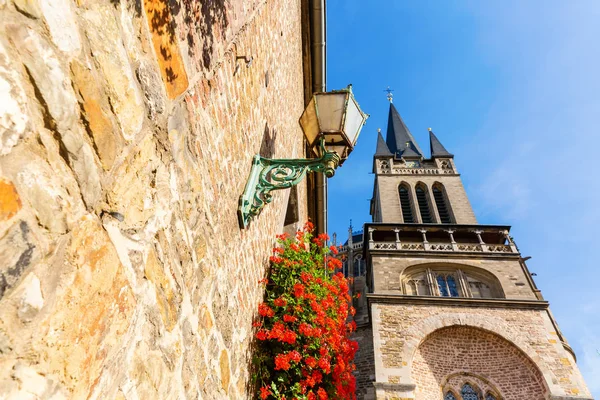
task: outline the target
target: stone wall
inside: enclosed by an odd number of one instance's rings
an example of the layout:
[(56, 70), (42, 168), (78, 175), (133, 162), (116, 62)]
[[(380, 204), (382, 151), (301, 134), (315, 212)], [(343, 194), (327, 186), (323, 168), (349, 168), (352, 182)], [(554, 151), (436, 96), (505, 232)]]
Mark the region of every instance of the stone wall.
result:
[[(522, 360), (513, 367), (520, 365), (530, 371), (533, 364), (539, 372), (532, 371), (531, 382), (537, 382), (540, 375), (546, 391), (553, 396), (592, 398), (571, 355), (563, 346), (551, 320), (547, 310), (518, 309), (497, 307), (413, 305), (371, 304), (372, 315), (373, 337), (376, 371), (376, 385), (384, 388), (377, 398), (385, 398), (390, 393), (403, 393), (402, 397), (412, 398), (421, 390), (434, 390), (418, 387), (421, 383), (428, 388), (436, 381), (438, 395), (441, 395), (443, 373), (436, 374), (436, 367), (448, 374), (467, 370), (455, 363), (446, 367), (446, 357), (435, 362), (431, 359), (425, 360), (431, 354), (428, 345), (428, 338), (445, 341), (447, 332), (449, 342), (455, 336), (460, 338), (462, 326), (493, 333), (516, 348), (509, 353)], [(489, 346), (499, 351), (499, 339), (481, 339), (489, 333), (482, 333), (466, 343), (454, 343), (448, 357), (454, 357), (472, 346), (483, 346), (476, 351), (487, 352)], [(433, 399), (438, 397), (425, 396), (416, 398)], [(432, 375), (423, 375), (428, 367)], [(459, 327), (452, 330), (438, 331), (450, 327)], [(430, 361), (434, 363), (429, 367), (423, 366)]]
[(375, 379), (375, 366), (373, 348), (373, 335), (371, 326), (364, 326), (362, 327), (358, 327), (352, 338), (353, 340), (357, 341), (359, 347), (355, 356), (356, 374), (356, 384), (357, 388), (356, 392), (357, 398), (367, 400), (374, 399), (374, 390), (373, 383)]
[[(398, 189), (399, 185), (403, 182), (407, 183), (411, 188), (412, 203), (413, 205), (415, 222), (422, 222), (418, 211), (416, 197), (414, 192), (416, 183), (423, 182), (428, 188), (430, 194), (432, 197), (432, 185), (437, 182), (442, 183), (445, 189), (450, 207), (456, 224), (478, 224), (459, 175), (436, 175), (432, 176), (418, 175), (387, 175), (377, 174), (376, 186), (378, 206), (381, 211), (381, 222), (391, 222), (402, 223), (402, 217)], [(437, 209), (431, 197), (430, 202), (431, 211), (436, 217), (436, 221), (440, 221), (437, 216)]]
[[(274, 201), (245, 232), (239, 229), (235, 210), (254, 154), (282, 157), (302, 157), (304, 146), (298, 119), (304, 107), (300, 1), (103, 0), (0, 0), (0, 295), (0, 398), (97, 398), (155, 399), (184, 398), (243, 398), (247, 396), (248, 351), (255, 308), (262, 295), (257, 282), (263, 275), (275, 234), (282, 230), (288, 193), (276, 192)], [(306, 187), (298, 187), (300, 221), (306, 218)]]

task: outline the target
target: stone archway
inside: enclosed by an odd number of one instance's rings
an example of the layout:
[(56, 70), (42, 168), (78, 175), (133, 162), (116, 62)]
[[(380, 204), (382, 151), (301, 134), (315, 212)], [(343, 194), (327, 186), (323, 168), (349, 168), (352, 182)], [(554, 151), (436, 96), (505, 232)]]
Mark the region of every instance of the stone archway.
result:
[[(416, 386), (415, 391), (416, 400), (432, 400), (442, 398), (442, 390), (450, 382), (454, 382), (455, 387), (472, 381), (474, 376), (480, 377), (479, 381), (484, 381), (496, 389), (502, 400), (519, 400), (524, 398), (538, 400), (546, 398), (548, 390), (544, 377), (534, 362), (519, 348), (496, 333), (476, 327), (461, 325), (454, 325), (436, 330), (427, 336), (417, 348), (411, 361), (411, 379)], [(460, 381), (462, 375), (466, 382)]]
[(545, 386), (551, 393), (560, 393), (560, 389), (553, 382), (554, 375), (534, 349), (528, 344), (526, 334), (516, 330), (507, 324), (503, 319), (487, 315), (476, 315), (464, 313), (440, 313), (421, 320), (416, 324), (406, 330), (406, 341), (403, 347), (402, 356), (402, 360), (407, 360), (408, 369), (412, 371), (412, 363), (416, 352), (419, 346), (434, 332), (443, 328), (454, 326), (464, 326), (476, 328), (496, 334), (511, 344), (522, 352), (538, 369), (542, 375)]

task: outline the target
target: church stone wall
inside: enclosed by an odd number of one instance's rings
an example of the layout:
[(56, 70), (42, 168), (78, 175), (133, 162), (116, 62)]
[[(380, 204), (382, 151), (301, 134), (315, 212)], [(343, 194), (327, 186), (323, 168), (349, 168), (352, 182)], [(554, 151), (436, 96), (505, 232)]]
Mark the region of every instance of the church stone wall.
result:
[(353, 340), (357, 341), (359, 347), (357, 352), (355, 358), (357, 386), (356, 394), (358, 399), (367, 400), (371, 400), (375, 398), (375, 395), (373, 383), (375, 379), (375, 365), (373, 349), (373, 334), (371, 326), (364, 326), (362, 327), (358, 327), (352, 338)]
[[(532, 370), (523, 355), (534, 364), (541, 374), (545, 387), (549, 392), (548, 398), (580, 398), (589, 399), (591, 396), (571, 355), (563, 346), (546, 310), (459, 306), (371, 304), (376, 372), (376, 384), (379, 388), (377, 398), (393, 398), (395, 393), (399, 393), (406, 398), (415, 398), (415, 385), (420, 381), (415, 377), (424, 373), (423, 359), (424, 353), (419, 353), (419, 349), (430, 335), (441, 329), (451, 327), (470, 327), (493, 333), (517, 347), (519, 352), (511, 350), (510, 356), (519, 358), (520, 365), (531, 373), (529, 377), (533, 389), (539, 378), (538, 373)], [(490, 342), (482, 339), (489, 333), (482, 332), (479, 339), (468, 341), (474, 346), (484, 346), (477, 351), (486, 351), (499, 346), (498, 340)], [(456, 357), (456, 353), (470, 348), (467, 343), (457, 343), (453, 353), (448, 354), (444, 357)], [(420, 397), (429, 400), (437, 399), (441, 392), (443, 383), (437, 377), (436, 381), (438, 393), (435, 397)], [(423, 391), (434, 391), (432, 378), (422, 377), (427, 380)], [(433, 375), (436, 367), (442, 368), (448, 358), (442, 358), (434, 366)], [(455, 372), (463, 371), (463, 365), (455, 364)], [(447, 338), (451, 340), (454, 336), (460, 337), (459, 328), (455, 329), (456, 335)], [(539, 399), (544, 397), (527, 397)]]
[[(382, 215), (381, 222), (402, 222), (402, 215), (399, 198), (398, 187), (402, 181), (410, 184), (413, 201), (413, 205), (417, 204), (414, 191), (415, 185), (419, 182), (423, 182), (429, 189), (430, 196), (432, 196), (432, 187), (434, 183), (439, 182), (443, 183), (455, 220), (457, 224), (478, 224), (459, 175), (452, 176), (444, 175), (434, 176), (418, 175), (387, 175), (377, 174), (377, 189), (379, 192), (379, 201)], [(417, 211), (415, 217), (420, 223), (420, 216)], [(432, 201), (432, 212), (436, 209)]]
[[(239, 230), (235, 211), (255, 153), (279, 157), (303, 156), (303, 137), (297, 121), (304, 107), (300, 1), (228, 1), (0, 0), (0, 398), (93, 399), (247, 398), (248, 351), (255, 308), (262, 295), (256, 281), (263, 277), (274, 235), (282, 230), (287, 193), (276, 192), (274, 201), (246, 231)], [(298, 186), (300, 220), (306, 218), (306, 189)]]

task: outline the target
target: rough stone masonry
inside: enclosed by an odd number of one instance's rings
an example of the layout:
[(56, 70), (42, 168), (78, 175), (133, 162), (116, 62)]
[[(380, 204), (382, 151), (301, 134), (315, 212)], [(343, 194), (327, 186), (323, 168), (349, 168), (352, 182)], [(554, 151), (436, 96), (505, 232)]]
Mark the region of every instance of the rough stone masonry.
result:
[[(277, 157), (302, 157), (304, 147), (298, 119), (304, 107), (300, 1), (230, 0), (0, 0), (0, 399), (192, 399), (247, 398), (249, 348), (254, 310), (262, 294), (256, 282), (263, 276), (274, 235), (282, 230), (287, 193), (276, 193), (274, 201), (246, 232), (238, 229), (236, 211), (253, 155), (261, 150)], [(298, 187), (300, 220), (306, 217), (306, 187)]]

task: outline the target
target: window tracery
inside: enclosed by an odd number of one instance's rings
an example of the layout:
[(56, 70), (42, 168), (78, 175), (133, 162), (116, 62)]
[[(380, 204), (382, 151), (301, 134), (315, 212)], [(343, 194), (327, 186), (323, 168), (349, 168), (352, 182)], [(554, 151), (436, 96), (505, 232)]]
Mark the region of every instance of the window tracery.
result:
[(462, 388), (461, 391), (462, 400), (480, 400), (479, 394), (478, 393), (469, 383), (465, 383)]
[(459, 293), (455, 277), (451, 274), (437, 274), (436, 279), (440, 293), (441, 297), (459, 297)]
[(444, 400), (457, 400), (453, 393), (450, 391), (448, 391), (444, 397)]
[(503, 298), (504, 296), (499, 281), (490, 273), (486, 271), (480, 271), (479, 273), (475, 267), (469, 267), (465, 270), (458, 268), (450, 268), (446, 266), (439, 268), (433, 266), (429, 268), (423, 267), (410, 268), (404, 272), (401, 278), (401, 285), (405, 295), (424, 296), (457, 297), (470, 298)]

